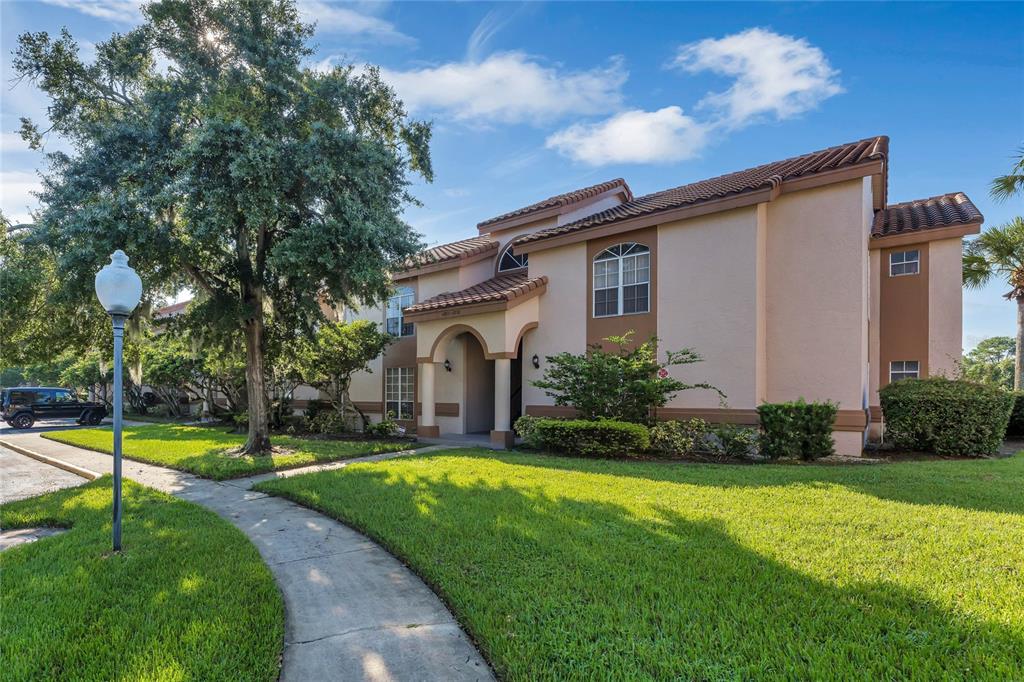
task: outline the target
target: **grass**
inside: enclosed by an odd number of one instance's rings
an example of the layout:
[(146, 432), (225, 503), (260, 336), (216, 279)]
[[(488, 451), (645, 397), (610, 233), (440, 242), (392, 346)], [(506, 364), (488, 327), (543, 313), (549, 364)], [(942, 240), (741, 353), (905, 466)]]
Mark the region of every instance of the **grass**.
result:
[(3, 588), (0, 592), (0, 650), (4, 651), (0, 680), (277, 680), (283, 641), (283, 602), (268, 568), (246, 536), (212, 512), (126, 480), (124, 485), (123, 552), (111, 553), (111, 477), (104, 477), (86, 485), (0, 506), (0, 523), (5, 529), (45, 525), (71, 527), (67, 532), (0, 552)]
[[(246, 436), (208, 427), (160, 424), (140, 426), (126, 426), (123, 430), (123, 455), (128, 458), (190, 472), (203, 477), (220, 480), (306, 465), (410, 448), (409, 442), (375, 441), (339, 441), (307, 439), (288, 436), (275, 436), (272, 440), (275, 446), (286, 448), (292, 452), (259, 457), (230, 455), (226, 452), (243, 444)], [(108, 427), (101, 428), (46, 432), (42, 437), (80, 447), (112, 454), (112, 430)]]
[(944, 461), (868, 466), (732, 466), (585, 460), (464, 450), (387, 461), (260, 483), (257, 489), (286, 497), (333, 516), (374, 537), (417, 571), (446, 601), (503, 679), (1024, 679), (1024, 455), (1000, 461)]

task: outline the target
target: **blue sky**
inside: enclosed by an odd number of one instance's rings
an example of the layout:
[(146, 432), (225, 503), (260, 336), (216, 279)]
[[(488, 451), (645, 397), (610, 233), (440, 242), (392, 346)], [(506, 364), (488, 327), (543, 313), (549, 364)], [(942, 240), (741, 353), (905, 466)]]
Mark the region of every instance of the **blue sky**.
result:
[[(559, 192), (623, 176), (638, 195), (871, 135), (890, 135), (890, 200), (894, 202), (965, 190), (986, 216), (986, 225), (997, 225), (1024, 211), (1021, 202), (996, 204), (987, 197), (988, 181), (1009, 169), (1011, 152), (1024, 141), (1024, 4), (816, 3), (801, 4), (601, 3), (337, 3), (324, 0), (299, 0), (305, 15), (317, 22), (315, 66), (351, 61), (378, 64), (417, 116), (434, 120), (435, 183), (414, 188), (424, 205), (407, 211), (407, 219), (433, 244), (474, 235), (476, 222)], [(134, 0), (2, 0), (3, 93), (0, 109), (4, 213), (21, 220), (28, 216), (41, 157), (25, 148), (16, 134), (19, 116), (45, 117), (45, 99), (27, 83), (11, 88), (10, 53), (20, 32), (69, 27), (88, 55), (93, 44), (139, 21)], [(1014, 333), (1016, 307), (1000, 298), (1004, 288), (996, 283), (982, 291), (965, 291), (964, 345), (992, 335)]]

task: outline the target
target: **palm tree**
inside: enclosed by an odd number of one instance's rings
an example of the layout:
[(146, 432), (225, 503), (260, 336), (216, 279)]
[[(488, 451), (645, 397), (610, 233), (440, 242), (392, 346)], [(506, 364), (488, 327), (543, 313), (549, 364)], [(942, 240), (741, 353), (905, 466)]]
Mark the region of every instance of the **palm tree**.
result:
[(1024, 146), (1019, 147), (1014, 156), (1016, 161), (1008, 174), (997, 177), (993, 180), (990, 186), (990, 195), (995, 199), (999, 201), (1004, 201), (1018, 194), (1024, 192)]
[[(1017, 303), (1017, 323), (1014, 380), (1014, 390), (1021, 390), (1024, 385), (1024, 363), (1021, 358), (1024, 347), (1024, 218), (1016, 217), (1004, 225), (988, 229), (965, 246), (963, 260), (963, 281), (967, 288), (980, 288), (996, 277), (1004, 278), (1011, 288), (1004, 297)], [(1024, 182), (1019, 187), (1024, 190)]]

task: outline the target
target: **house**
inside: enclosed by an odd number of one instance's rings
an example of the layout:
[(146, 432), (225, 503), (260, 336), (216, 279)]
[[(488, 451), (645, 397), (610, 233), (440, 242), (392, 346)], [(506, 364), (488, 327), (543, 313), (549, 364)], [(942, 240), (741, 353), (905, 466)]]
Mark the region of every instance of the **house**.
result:
[(573, 414), (531, 383), (543, 376), (547, 356), (563, 351), (580, 352), (608, 336), (634, 330), (640, 339), (657, 335), (661, 349), (693, 348), (705, 358), (701, 363), (671, 369), (684, 382), (708, 381), (728, 395), (725, 406), (712, 390), (683, 391), (656, 415), (661, 419), (700, 417), (709, 421), (756, 424), (758, 404), (803, 398), (839, 402), (834, 434), (839, 453), (859, 454), (867, 436), (881, 428), (878, 390), (893, 380), (952, 372), (962, 350), (961, 238), (979, 232), (983, 216), (962, 192), (895, 204), (888, 204), (888, 137), (878, 136), (637, 197), (622, 178), (561, 194), (479, 223), (477, 236), (428, 249), (394, 275), (396, 291), (385, 307), (346, 312), (346, 318), (375, 319), (399, 339), (352, 383), (351, 397), (367, 414), (392, 414), (422, 435), (489, 432), (492, 444), (501, 448), (513, 442), (512, 425), (520, 414), (562, 416)]

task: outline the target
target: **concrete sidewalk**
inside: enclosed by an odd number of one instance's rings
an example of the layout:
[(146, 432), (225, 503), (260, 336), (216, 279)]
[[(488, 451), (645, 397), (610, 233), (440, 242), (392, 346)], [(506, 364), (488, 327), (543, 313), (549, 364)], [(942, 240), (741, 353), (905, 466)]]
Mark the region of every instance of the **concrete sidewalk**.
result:
[[(435, 447), (387, 454), (228, 481), (216, 482), (158, 466), (123, 459), (123, 476), (211, 509), (243, 531), (258, 548), (283, 594), (286, 610), (286, 628), (281, 681), (334, 680), (493, 680), (492, 672), (442, 602), (414, 573), (369, 539), (342, 524), (297, 504), (248, 489), (258, 480), (348, 466), (355, 461), (371, 461), (440, 449)], [(37, 434), (4, 435), (4, 443), (104, 475), (112, 470), (113, 457), (44, 439)], [(130, 548), (132, 529), (124, 526), (124, 544)]]

